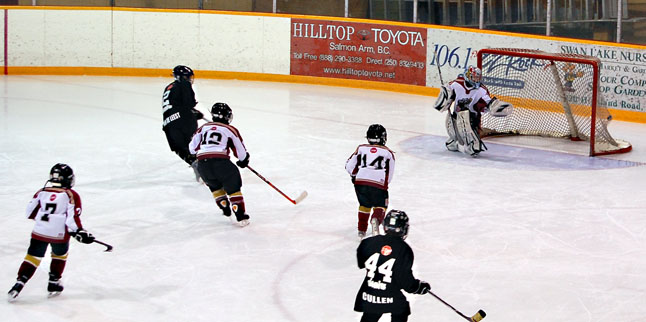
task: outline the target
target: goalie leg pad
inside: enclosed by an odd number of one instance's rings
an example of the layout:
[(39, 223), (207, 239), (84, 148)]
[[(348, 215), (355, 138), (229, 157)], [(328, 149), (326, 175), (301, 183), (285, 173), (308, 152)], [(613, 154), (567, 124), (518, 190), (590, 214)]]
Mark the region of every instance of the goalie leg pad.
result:
[(459, 150), (470, 155), (476, 155), (480, 152), (486, 150), (486, 148), (482, 142), (478, 133), (477, 127), (472, 126), (471, 117), (470, 111), (466, 110), (457, 113), (457, 117), (455, 121), (456, 129), (456, 134), (458, 138), (459, 144)]
[(440, 112), (443, 112), (447, 110), (453, 102), (455, 95), (455, 94), (452, 88), (445, 86), (440, 87), (440, 92), (434, 104), (434, 108)]
[(458, 151), (458, 144), (459, 144), (455, 128), (455, 120), (454, 113), (447, 113), (447, 114), (445, 122), (446, 131), (447, 129), (448, 138), (445, 144), (448, 150), (451, 151)]

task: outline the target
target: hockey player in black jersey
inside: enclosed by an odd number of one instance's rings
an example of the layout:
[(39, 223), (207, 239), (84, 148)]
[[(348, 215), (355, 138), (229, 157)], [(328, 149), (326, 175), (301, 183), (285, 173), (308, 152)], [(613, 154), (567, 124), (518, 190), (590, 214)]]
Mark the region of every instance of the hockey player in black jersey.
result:
[(357, 250), (357, 258), (359, 269), (366, 269), (366, 276), (356, 297), (354, 311), (363, 312), (361, 322), (377, 322), (384, 313), (391, 313), (393, 322), (406, 322), (410, 313), (410, 307), (408, 302), (401, 290), (416, 294), (427, 294), (431, 288), (429, 283), (417, 279), (413, 276), (412, 269), (414, 258), (412, 249), (404, 240), (407, 236), (409, 226), (408, 217), (404, 211), (396, 210), (390, 210), (385, 217), (383, 223), (385, 235), (379, 235), (363, 239)]
[(173, 74), (175, 81), (166, 86), (163, 95), (162, 103), (163, 117), (163, 127), (170, 149), (189, 165), (192, 166), (196, 176), (196, 180), (199, 181), (199, 176), (197, 169), (196, 157), (189, 152), (188, 145), (194, 133), (197, 129), (197, 120), (204, 117), (202, 113), (194, 108), (197, 104), (192, 86), (194, 77), (194, 72), (190, 67), (179, 65), (173, 69)]

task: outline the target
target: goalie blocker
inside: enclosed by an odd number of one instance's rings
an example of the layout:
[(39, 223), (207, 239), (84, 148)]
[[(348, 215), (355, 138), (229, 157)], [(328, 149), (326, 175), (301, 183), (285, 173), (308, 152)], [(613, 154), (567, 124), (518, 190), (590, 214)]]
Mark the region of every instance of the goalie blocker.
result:
[(442, 112), (446, 111), (450, 107), (453, 102), (455, 98), (455, 93), (453, 89), (449, 87), (445, 86), (440, 87), (440, 92), (434, 104), (434, 108), (440, 112)]

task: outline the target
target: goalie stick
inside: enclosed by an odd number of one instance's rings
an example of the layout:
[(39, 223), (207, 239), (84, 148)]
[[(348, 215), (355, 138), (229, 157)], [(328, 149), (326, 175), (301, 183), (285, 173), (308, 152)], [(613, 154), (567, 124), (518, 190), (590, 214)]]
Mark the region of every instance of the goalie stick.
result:
[(438, 296), (432, 292), (430, 290), (428, 293), (450, 308), (459, 315), (468, 321), (473, 322), (478, 322), (485, 318), (486, 314), (482, 309), (478, 310), (478, 312), (471, 317), (469, 317), (465, 315), (446, 302)]
[(293, 199), (288, 196), (270, 182), (250, 166), (245, 167), (248, 169), (269, 185), (278, 192), (284, 197), (294, 204), (297, 204), (307, 197), (307, 191), (303, 191), (296, 199)]
[(96, 243), (100, 244), (106, 247), (105, 253), (106, 252), (111, 252), (113, 248), (114, 247), (110, 245), (101, 241), (95, 239), (93, 242)]

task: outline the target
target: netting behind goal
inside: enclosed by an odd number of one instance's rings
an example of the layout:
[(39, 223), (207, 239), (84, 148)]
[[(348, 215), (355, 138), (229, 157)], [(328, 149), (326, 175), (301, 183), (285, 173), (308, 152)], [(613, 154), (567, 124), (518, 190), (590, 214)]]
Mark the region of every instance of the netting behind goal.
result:
[(483, 49), (478, 52), (478, 65), (482, 70), (483, 78), (482, 82), (487, 87), (491, 94), (499, 99), (513, 104), (514, 108), (512, 114), (506, 117), (494, 117), (484, 113), (482, 120), (482, 136), (505, 134), (530, 135), (568, 138), (572, 140), (590, 140), (590, 156), (631, 151), (631, 146), (628, 142), (614, 139), (608, 131), (607, 124), (612, 119), (598, 90), (600, 63), (598, 58), (582, 55), (545, 53), (537, 50), (517, 49)]

